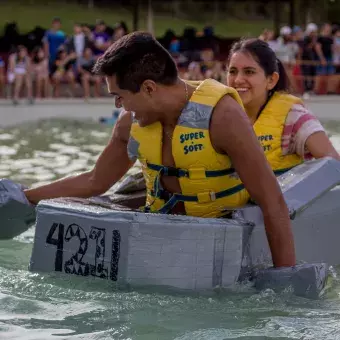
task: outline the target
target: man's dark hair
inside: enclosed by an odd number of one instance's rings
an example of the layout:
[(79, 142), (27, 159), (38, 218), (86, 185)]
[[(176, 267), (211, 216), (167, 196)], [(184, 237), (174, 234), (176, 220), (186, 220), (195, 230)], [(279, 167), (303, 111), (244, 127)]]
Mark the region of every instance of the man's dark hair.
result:
[(145, 80), (152, 80), (157, 83), (165, 85), (170, 85), (176, 82), (178, 75), (176, 64), (169, 53), (151, 34), (144, 32), (134, 32), (124, 36), (111, 45), (108, 49), (97, 61), (93, 70), (95, 74), (107, 76), (111, 76), (115, 75), (117, 80), (117, 85), (122, 89), (128, 90), (135, 93), (140, 91), (140, 87)]

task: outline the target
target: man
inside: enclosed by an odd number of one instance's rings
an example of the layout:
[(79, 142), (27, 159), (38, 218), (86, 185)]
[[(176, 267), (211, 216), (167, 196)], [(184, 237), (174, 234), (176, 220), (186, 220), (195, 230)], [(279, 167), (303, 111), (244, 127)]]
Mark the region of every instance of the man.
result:
[(49, 58), (49, 68), (51, 68), (55, 61), (59, 48), (64, 44), (66, 40), (66, 36), (65, 34), (61, 29), (61, 20), (58, 18), (54, 18), (52, 21), (52, 25), (50, 30), (47, 30), (43, 39), (44, 48), (46, 56), (50, 57)]
[(66, 48), (68, 54), (73, 54), (74, 52), (78, 60), (83, 57), (83, 54), (86, 48), (91, 47), (92, 49), (92, 45), (89, 38), (85, 35), (80, 24), (74, 24), (73, 31), (74, 29), (74, 33), (65, 43)]
[[(237, 207), (245, 203), (244, 186), (262, 209), (274, 266), (295, 266), (295, 251), (288, 210), (276, 179), (266, 160), (262, 148), (258, 142), (246, 114), (239, 103), (240, 99), (235, 91), (213, 80), (209, 80), (191, 85), (178, 78), (177, 68), (169, 53), (148, 33), (135, 32), (123, 37), (114, 43), (96, 63), (94, 72), (106, 77), (109, 92), (114, 95), (117, 107), (123, 107), (126, 111), (121, 114), (115, 125), (111, 139), (92, 170), (79, 175), (66, 178), (37, 188), (25, 190), (25, 195), (30, 202), (36, 204), (43, 199), (62, 197), (89, 197), (102, 194), (121, 178), (134, 163), (137, 157), (143, 163), (144, 175), (148, 186), (147, 211), (169, 213), (184, 213), (195, 216), (219, 217), (227, 206)], [(243, 183), (235, 175), (232, 164)]]
[(110, 45), (111, 38), (109, 34), (106, 31), (106, 27), (107, 29), (105, 22), (102, 20), (97, 20), (94, 31), (92, 36), (94, 47), (94, 55), (97, 57), (101, 56)]

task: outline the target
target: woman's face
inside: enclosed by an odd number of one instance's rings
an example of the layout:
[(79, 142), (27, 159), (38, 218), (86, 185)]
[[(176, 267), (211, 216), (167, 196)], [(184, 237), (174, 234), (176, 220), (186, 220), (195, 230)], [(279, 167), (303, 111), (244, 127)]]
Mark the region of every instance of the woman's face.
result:
[(60, 51), (59, 54), (59, 59), (61, 60), (65, 59), (67, 55), (66, 52), (67, 51)]
[(40, 60), (44, 59), (45, 55), (44, 51), (42, 50), (44, 49), (39, 49), (38, 53), (37, 54), (37, 55)]
[(18, 52), (19, 57), (22, 58), (26, 57), (27, 53), (27, 52), (26, 48), (21, 48)]
[(199, 63), (195, 62), (193, 62), (189, 65), (188, 69), (190, 74), (195, 75), (196, 75), (200, 74), (201, 70)]
[(262, 68), (250, 53), (238, 51), (231, 56), (227, 72), (227, 85), (236, 89), (241, 98), (245, 108), (250, 107), (262, 106), (265, 102), (268, 95), (268, 91), (274, 88), (276, 84), (272, 82), (272, 77), (266, 75)]

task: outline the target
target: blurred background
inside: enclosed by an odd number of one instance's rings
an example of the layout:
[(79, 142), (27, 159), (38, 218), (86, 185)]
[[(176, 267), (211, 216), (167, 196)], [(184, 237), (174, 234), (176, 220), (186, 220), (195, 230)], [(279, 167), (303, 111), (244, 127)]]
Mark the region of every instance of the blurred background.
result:
[(28, 98), (29, 104), (40, 98), (77, 97), (84, 98), (107, 96), (103, 79), (92, 74), (91, 69), (96, 60), (112, 42), (124, 35), (135, 30), (149, 30), (168, 49), (177, 62), (182, 77), (186, 79), (198, 80), (210, 77), (225, 83), (225, 63), (231, 44), (241, 37), (258, 37), (267, 41), (285, 66), (290, 76), (295, 93), (302, 95), (305, 99), (312, 95), (340, 93), (340, 0), (285, 0), (277, 1), (255, 0), (161, 0), (51, 0), (47, 1), (33, 0), (22, 1), (16, 0), (7, 1), (1, 0), (0, 5), (0, 97), (13, 100), (13, 104), (18, 104), (16, 97)]

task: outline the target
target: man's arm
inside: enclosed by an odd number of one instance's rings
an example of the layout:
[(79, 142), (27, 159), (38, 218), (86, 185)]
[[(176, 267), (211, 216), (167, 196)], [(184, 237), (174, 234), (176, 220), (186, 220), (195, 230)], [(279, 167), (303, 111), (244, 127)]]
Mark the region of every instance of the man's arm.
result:
[(91, 171), (85, 172), (79, 175), (67, 177), (43, 186), (32, 189), (24, 190), (27, 199), (32, 203), (37, 204), (40, 200), (45, 199), (61, 197), (89, 197), (101, 194), (105, 192), (124, 175), (133, 164), (128, 157), (127, 150), (127, 145), (130, 133), (131, 121), (131, 113), (125, 112), (120, 116), (115, 125), (111, 139), (99, 157), (94, 167)]
[(226, 153), (230, 158), (234, 167), (252, 198), (258, 203), (263, 213), (266, 232), (272, 256), (274, 267), (288, 266), (293, 266), (296, 262), (293, 236), (291, 226), (288, 210), (278, 183), (275, 176), (268, 163), (261, 146), (257, 139), (247, 115), (234, 99), (229, 96), (224, 96), (215, 108), (211, 123), (210, 130), (212, 142), (217, 152)]
[(49, 58), (49, 40), (48, 35), (49, 37), (49, 31), (47, 31), (44, 36), (42, 40), (43, 44), (43, 47), (45, 54), (46, 57)]

